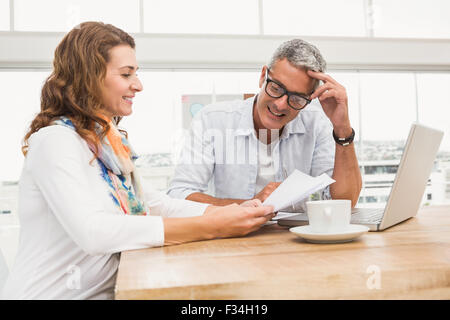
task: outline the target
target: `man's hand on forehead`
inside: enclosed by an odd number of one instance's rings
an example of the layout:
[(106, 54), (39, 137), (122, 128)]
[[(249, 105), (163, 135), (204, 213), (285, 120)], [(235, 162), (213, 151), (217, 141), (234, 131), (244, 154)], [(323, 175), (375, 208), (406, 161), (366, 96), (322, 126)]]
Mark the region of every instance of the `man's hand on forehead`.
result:
[(315, 72), (308, 69), (307, 75), (315, 79), (320, 80), (324, 83), (317, 87), (310, 97), (311, 100), (318, 98), (323, 109), (335, 128), (340, 127), (349, 127), (348, 108), (348, 100), (345, 87), (339, 83), (329, 75), (321, 72)]

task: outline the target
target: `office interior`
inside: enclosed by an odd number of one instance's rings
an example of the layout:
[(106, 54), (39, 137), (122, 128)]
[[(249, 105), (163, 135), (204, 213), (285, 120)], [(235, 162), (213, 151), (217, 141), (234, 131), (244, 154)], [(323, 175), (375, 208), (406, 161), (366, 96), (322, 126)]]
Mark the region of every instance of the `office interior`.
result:
[(2, 143), (0, 174), (0, 250), (5, 268), (11, 268), (18, 246), (20, 227), (18, 213), (18, 183), (24, 158), (21, 151), (21, 142), (33, 116), (39, 111), (41, 86), (51, 70), (54, 49), (67, 31), (83, 21), (100, 21), (112, 24), (130, 33), (135, 38), (139, 75), (145, 89), (135, 97), (133, 115), (121, 121), (139, 157), (137, 163), (144, 181), (164, 193), (173, 174), (182, 138), (196, 112), (212, 102), (243, 98), (258, 92), (258, 81), (262, 66), (266, 65), (275, 48), (285, 40), (300, 38), (315, 44), (327, 60), (327, 72), (346, 87), (349, 100), (349, 113), (352, 126), (355, 130), (355, 146), (363, 180), (363, 185), (358, 202), (359, 207), (379, 207), (385, 205), (391, 189), (411, 123), (416, 122), (444, 131), (444, 136), (421, 202), (421, 207), (450, 205), (450, 2), (446, 0), (318, 0), (314, 1), (292, 0), (189, 0), (134, 0), (120, 1), (98, 0), (0, 0), (0, 89), (2, 98), (0, 124)]

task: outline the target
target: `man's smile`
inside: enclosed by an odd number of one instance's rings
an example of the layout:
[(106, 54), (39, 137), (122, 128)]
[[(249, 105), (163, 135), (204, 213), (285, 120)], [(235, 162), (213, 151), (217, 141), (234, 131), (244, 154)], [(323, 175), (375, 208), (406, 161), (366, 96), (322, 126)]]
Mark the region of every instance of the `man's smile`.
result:
[(271, 114), (279, 118), (283, 117), (284, 116), (286, 115), (282, 113), (277, 113), (271, 110), (270, 106), (268, 104), (267, 108)]

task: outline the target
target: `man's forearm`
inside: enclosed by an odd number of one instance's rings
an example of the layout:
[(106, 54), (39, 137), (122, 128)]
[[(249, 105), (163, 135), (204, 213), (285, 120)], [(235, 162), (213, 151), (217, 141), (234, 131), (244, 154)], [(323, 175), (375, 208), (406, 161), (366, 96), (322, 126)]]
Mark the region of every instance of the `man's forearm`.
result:
[(361, 190), (362, 184), (361, 174), (355, 152), (354, 145), (353, 143), (347, 146), (342, 146), (336, 143), (335, 162), (333, 175), (333, 179), (337, 181), (330, 186), (330, 192), (333, 199), (348, 199), (352, 201), (352, 208), (356, 205)]
[(214, 197), (203, 193), (197, 192), (195, 192), (186, 197), (186, 200), (189, 200), (198, 202), (211, 204), (217, 206), (224, 206), (229, 205), (234, 203), (239, 204), (247, 200), (243, 199), (223, 199)]

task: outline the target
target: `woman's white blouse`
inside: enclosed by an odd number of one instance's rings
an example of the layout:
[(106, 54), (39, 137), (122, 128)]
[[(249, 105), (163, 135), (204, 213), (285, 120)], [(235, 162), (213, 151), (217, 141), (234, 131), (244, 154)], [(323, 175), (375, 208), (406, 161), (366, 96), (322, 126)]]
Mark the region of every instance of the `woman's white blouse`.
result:
[(164, 245), (164, 229), (162, 217), (185, 217), (202, 215), (208, 205), (186, 200), (173, 199), (160, 192), (149, 191), (145, 192), (145, 199), (150, 208), (150, 216), (136, 216), (124, 215), (114, 204), (108, 193), (107, 185), (100, 176), (100, 169), (85, 141), (72, 129), (56, 125), (43, 128), (32, 135), (19, 184), (19, 216), (21, 228), (19, 246), (14, 265), (7, 280), (1, 297), (7, 299), (113, 299), (115, 282), (121, 251), (159, 246)]

